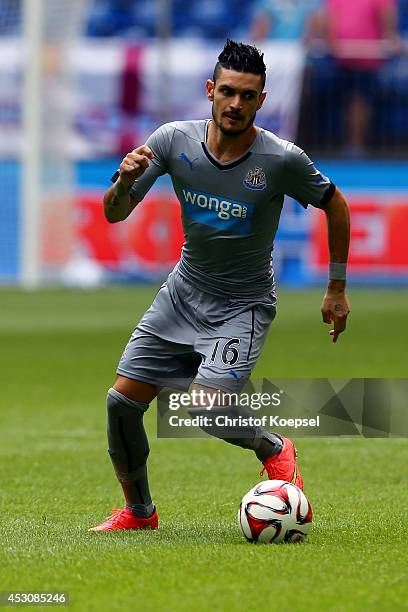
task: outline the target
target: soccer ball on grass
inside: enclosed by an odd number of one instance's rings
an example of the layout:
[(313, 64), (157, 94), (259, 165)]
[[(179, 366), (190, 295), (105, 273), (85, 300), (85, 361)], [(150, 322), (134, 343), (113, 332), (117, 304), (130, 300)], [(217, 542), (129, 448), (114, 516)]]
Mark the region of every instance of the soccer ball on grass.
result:
[(296, 485), (280, 480), (267, 480), (255, 485), (243, 498), (238, 513), (238, 523), (243, 536), (250, 542), (277, 543), (302, 542), (311, 528), (312, 516), (312, 508), (305, 494)]

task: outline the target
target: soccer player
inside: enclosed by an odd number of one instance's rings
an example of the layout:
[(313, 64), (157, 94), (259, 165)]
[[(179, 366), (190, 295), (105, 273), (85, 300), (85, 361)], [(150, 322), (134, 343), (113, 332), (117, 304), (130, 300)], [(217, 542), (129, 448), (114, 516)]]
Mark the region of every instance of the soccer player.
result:
[[(322, 306), (323, 321), (333, 325), (331, 332), (334, 343), (345, 329), (349, 306), (345, 291), (345, 281), (349, 239), (349, 217), (347, 204), (337, 187), (319, 172), (300, 148), (253, 124), (266, 96), (264, 90), (266, 70), (263, 57), (255, 47), (228, 40), (215, 65), (213, 79), (206, 82), (207, 99), (212, 103), (212, 118), (208, 120), (178, 121), (160, 126), (144, 143), (125, 156), (111, 188), (104, 195), (104, 212), (111, 224), (124, 220), (142, 200), (159, 175), (169, 172), (180, 203), (185, 240), (180, 259), (132, 334), (118, 365), (116, 380), (107, 397), (109, 454), (126, 499), (125, 506), (91, 530), (104, 531), (158, 527), (158, 517), (149, 489), (146, 464), (149, 448), (142, 417), (161, 386), (172, 386), (171, 381), (184, 381), (184, 387), (210, 394), (219, 390), (225, 393), (242, 389), (257, 361), (276, 310), (276, 301), (271, 253), (285, 194), (295, 198), (305, 207), (311, 205), (323, 209), (327, 217), (330, 258), (329, 282)], [(290, 481), (303, 488), (294, 446), (290, 440), (261, 427), (235, 426), (231, 429), (210, 427), (209, 433), (237, 446), (253, 450), (264, 466), (269, 478)], [(239, 407), (221, 401), (212, 411), (233, 417), (239, 414)], [(201, 414), (206, 408), (205, 403), (188, 409), (192, 415)]]

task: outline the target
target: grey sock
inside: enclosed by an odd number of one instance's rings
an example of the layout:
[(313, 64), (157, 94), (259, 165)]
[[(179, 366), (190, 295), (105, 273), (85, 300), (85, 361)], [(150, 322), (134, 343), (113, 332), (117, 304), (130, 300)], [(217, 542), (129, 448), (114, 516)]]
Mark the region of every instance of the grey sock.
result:
[(148, 407), (148, 404), (133, 401), (114, 389), (109, 389), (107, 398), (108, 416), (107, 430), (109, 446), (108, 450), (117, 476), (122, 486), (127, 504), (137, 506), (136, 512), (148, 512), (152, 504), (148, 481), (146, 464), (149, 453), (149, 445), (143, 422), (143, 416)]
[(276, 434), (272, 432), (269, 432), (263, 428), (259, 428), (263, 430), (261, 433), (261, 439), (258, 447), (255, 451), (256, 455), (259, 460), (263, 462), (271, 456), (275, 455), (280, 453), (283, 447), (283, 443), (281, 438)]
[(280, 452), (283, 445), (281, 438), (277, 435), (268, 431), (263, 427), (236, 423), (232, 426), (223, 426), (215, 424), (215, 420), (217, 416), (224, 415), (232, 419), (244, 419), (254, 415), (243, 408), (238, 406), (217, 406), (209, 410), (202, 408), (191, 408), (187, 410), (191, 416), (212, 416), (212, 424), (208, 426), (202, 426), (203, 431), (211, 435), (234, 445), (253, 450), (261, 461), (265, 461), (269, 457)]
[(138, 517), (145, 518), (149, 518), (153, 513), (155, 509), (154, 505), (152, 503), (148, 505), (140, 504), (126, 503), (126, 507), (132, 510), (133, 514)]

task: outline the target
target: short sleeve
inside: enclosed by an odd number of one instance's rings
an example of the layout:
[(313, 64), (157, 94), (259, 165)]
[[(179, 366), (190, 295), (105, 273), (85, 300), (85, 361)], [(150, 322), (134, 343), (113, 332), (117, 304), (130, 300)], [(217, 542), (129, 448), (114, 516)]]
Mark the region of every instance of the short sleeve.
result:
[(134, 201), (140, 202), (155, 182), (158, 177), (166, 173), (168, 168), (168, 162), (170, 157), (171, 145), (175, 127), (174, 122), (160, 127), (147, 139), (146, 144), (154, 153), (154, 158), (150, 161), (149, 166), (146, 170), (133, 184), (130, 194)]
[(169, 156), (170, 156), (171, 146), (176, 124), (173, 122), (161, 126), (146, 140), (146, 145), (153, 150), (154, 156), (153, 163), (159, 166), (163, 171), (163, 173), (167, 172)]
[(315, 167), (313, 163), (303, 150), (292, 143), (288, 143), (286, 148), (284, 172), (284, 193), (289, 196), (295, 199), (305, 208), (309, 205), (319, 208), (323, 208), (330, 199), (334, 193), (336, 188), (334, 184)]

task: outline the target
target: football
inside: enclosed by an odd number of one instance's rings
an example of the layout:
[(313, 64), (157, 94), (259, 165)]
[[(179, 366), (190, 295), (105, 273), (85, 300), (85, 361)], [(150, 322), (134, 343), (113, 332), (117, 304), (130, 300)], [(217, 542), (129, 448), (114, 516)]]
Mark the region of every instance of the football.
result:
[(238, 513), (238, 523), (241, 531), (248, 542), (275, 543), (284, 543), (303, 542), (310, 529), (312, 521), (312, 508), (305, 494), (295, 485), (282, 480), (267, 480), (255, 485), (243, 498)]

